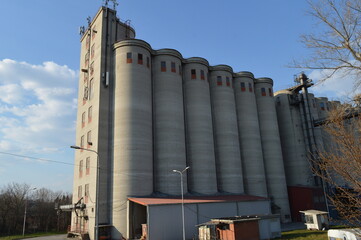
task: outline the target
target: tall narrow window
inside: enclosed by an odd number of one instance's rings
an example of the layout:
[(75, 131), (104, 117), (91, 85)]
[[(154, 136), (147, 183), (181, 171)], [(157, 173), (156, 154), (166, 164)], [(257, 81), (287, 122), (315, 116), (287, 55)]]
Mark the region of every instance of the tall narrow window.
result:
[(240, 83), (241, 86), (241, 90), (242, 92), (246, 91), (245, 83), (243, 82)]
[(147, 63), (146, 64), (148, 69), (150, 66), (150, 58), (148, 57), (146, 59)]
[(230, 86), (230, 81), (229, 77), (226, 77), (226, 85), (229, 86)]
[(89, 184), (85, 184), (84, 199), (85, 203), (89, 202), (88, 201), (89, 193)]
[(166, 62), (165, 61), (161, 61), (161, 72), (166, 72)]
[(205, 75), (204, 70), (201, 70), (200, 72), (200, 76), (201, 80), (205, 80)]
[(176, 66), (175, 62), (171, 62), (171, 72), (176, 73)]
[(92, 138), (91, 131), (88, 131), (87, 134), (87, 145), (89, 148), (92, 144)]
[(88, 75), (89, 77), (88, 72), (84, 72), (84, 76), (83, 74), (84, 78), (84, 82), (87, 82), (88, 80)]
[(83, 161), (82, 159), (79, 163), (79, 176), (81, 179), (83, 172)]
[(90, 46), (90, 37), (91, 36), (87, 35), (86, 40), (86, 48), (88, 49)]
[(217, 84), (218, 86), (222, 86), (222, 77), (221, 76), (217, 76)]
[(140, 54), (139, 52), (138, 57), (138, 64), (143, 65), (143, 54)]
[(252, 83), (248, 83), (249, 88), (249, 92), (253, 92), (253, 88)]
[(94, 63), (93, 61), (90, 65), (89, 69), (90, 75), (93, 75), (94, 73)]
[(84, 111), (82, 114), (82, 129), (85, 125), (85, 117), (86, 113)]
[(132, 53), (131, 52), (127, 52), (127, 63), (132, 63)]
[(95, 44), (93, 44), (91, 48), (91, 58), (93, 59), (95, 55)]
[(196, 79), (196, 70), (195, 69), (191, 69), (191, 79)]
[(325, 110), (325, 106), (324, 102), (321, 102), (320, 105), (321, 110)]
[(93, 79), (91, 79), (89, 85), (89, 91), (88, 96), (89, 94), (89, 99), (90, 101), (93, 97), (94, 91), (94, 83)]
[(266, 92), (265, 88), (261, 88), (261, 94), (262, 96), (266, 96)]
[[(80, 143), (80, 147), (83, 148), (84, 146), (84, 136), (85, 135), (81, 136)], [(81, 149), (81, 151), (82, 151), (82, 150)]]
[(273, 93), (272, 88), (269, 88), (269, 96), (273, 96)]
[(87, 52), (85, 56), (85, 68), (87, 68), (89, 63), (89, 52)]
[(78, 198), (79, 200), (82, 196), (82, 186), (78, 186)]
[(96, 36), (97, 30), (96, 29), (96, 25), (94, 25), (94, 27), (92, 29), (92, 38), (93, 40)]
[(92, 120), (92, 107), (91, 105), (88, 109), (88, 122), (89, 124)]
[(85, 166), (86, 170), (86, 175), (89, 175), (90, 173), (90, 157), (87, 157), (86, 160), (86, 168)]

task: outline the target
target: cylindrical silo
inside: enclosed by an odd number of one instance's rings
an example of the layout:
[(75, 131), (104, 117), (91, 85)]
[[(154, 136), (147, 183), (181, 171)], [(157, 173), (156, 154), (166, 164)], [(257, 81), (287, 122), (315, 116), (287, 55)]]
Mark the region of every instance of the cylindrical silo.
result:
[(119, 42), (114, 45), (115, 58), (114, 119), (114, 148), (113, 171), (113, 177), (112, 226), (112, 239), (121, 239), (121, 235), (127, 238), (127, 228), (127, 198), (131, 196), (144, 196), (152, 194), (153, 190), (153, 150), (152, 121), (152, 91), (151, 70), (147, 63), (151, 56), (151, 47), (145, 41), (133, 39)]
[[(319, 126), (317, 127), (313, 126), (314, 134), (314, 140), (316, 145), (315, 148), (316, 151), (321, 151), (324, 149), (323, 145), (324, 145), (322, 136), (321, 127)], [(314, 121), (319, 119), (318, 110), (316, 100), (314, 96), (314, 94), (310, 93), (308, 95), (309, 102), (310, 104), (311, 116)]]
[(216, 166), (217, 174), (218, 190), (222, 192), (237, 193), (239, 194), (244, 192), (242, 170), (237, 120), (235, 100), (233, 89), (232, 76), (233, 72), (231, 67), (224, 65), (217, 65), (219, 66), (210, 67), (210, 72), (209, 76), (211, 93), (211, 98), (213, 118), (213, 126), (215, 146)]
[[(329, 105), (328, 98), (324, 97), (318, 97), (320, 98), (316, 98), (316, 103), (319, 120), (325, 120), (328, 116), (329, 110)], [(333, 145), (333, 144), (329, 135), (326, 131), (323, 130), (322, 125), (321, 128), (320, 126), (323, 143), (323, 150), (328, 151), (332, 151)]]
[(243, 172), (244, 186), (245, 191), (247, 194), (265, 197), (268, 197), (267, 187), (263, 157), (258, 115), (257, 108), (256, 99), (254, 91), (254, 77), (252, 73), (248, 72), (240, 72), (235, 74), (233, 83), (236, 102), (236, 107), (241, 155)]
[(265, 166), (268, 190), (274, 209), (279, 208), (279, 212), (281, 215), (282, 222), (290, 222), (290, 212), (287, 189), (282, 153), (281, 145), (278, 126), (276, 110), (275, 109), (275, 103), (273, 95), (273, 80), (269, 78), (260, 78), (255, 80), (255, 91), (258, 111), (262, 145), (263, 155)]
[(202, 58), (192, 58), (185, 60), (183, 71), (185, 110), (187, 159), (187, 162), (190, 167), (188, 171), (188, 189), (194, 192), (204, 194), (213, 194), (217, 192), (216, 169), (214, 150), (213, 131), (210, 94), (208, 79), (208, 62)]
[[(175, 173), (171, 170), (183, 170), (186, 166), (185, 132), (184, 119), (183, 94), (182, 77), (182, 56), (178, 51), (171, 49), (161, 49), (154, 52), (152, 64), (153, 92), (154, 106), (153, 104), (154, 128), (154, 171), (155, 191), (167, 194), (176, 195), (181, 195), (179, 175)], [(184, 186), (185, 192), (187, 191), (186, 176), (184, 179)]]
[(282, 149), (283, 161), (284, 159), (285, 172), (288, 186), (295, 186), (297, 185), (310, 186), (314, 185), (310, 160), (308, 156), (308, 149), (306, 148), (300, 111), (298, 100), (298, 94), (287, 90), (283, 90), (276, 93), (276, 109)]

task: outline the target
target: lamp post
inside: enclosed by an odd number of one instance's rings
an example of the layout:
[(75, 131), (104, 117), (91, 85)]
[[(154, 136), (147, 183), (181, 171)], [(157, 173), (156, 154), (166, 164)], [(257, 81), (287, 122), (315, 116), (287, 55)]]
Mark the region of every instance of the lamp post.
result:
[(83, 150), (92, 152), (96, 154), (97, 156), (97, 164), (96, 183), (96, 198), (95, 215), (95, 240), (98, 240), (99, 236), (98, 237), (99, 233), (99, 179), (99, 154), (97, 151), (80, 147), (78, 146), (71, 146), (69, 147), (78, 150)]
[(181, 180), (181, 192), (182, 204), (181, 202), (182, 210), (182, 224), (183, 236), (183, 240), (185, 240), (185, 227), (184, 210), (184, 201), (183, 190), (184, 192), (183, 187), (183, 173), (189, 169), (191, 167), (187, 166), (186, 168), (181, 171), (177, 170), (173, 170), (173, 172), (178, 173), (180, 174)]
[(28, 189), (25, 193), (24, 197), (25, 199), (25, 206), (24, 217), (23, 226), (23, 230), (22, 234), (24, 237), (25, 233), (26, 222), (27, 210), (27, 201), (26, 196), (29, 192), (38, 189), (36, 188), (31, 188), (33, 189)]

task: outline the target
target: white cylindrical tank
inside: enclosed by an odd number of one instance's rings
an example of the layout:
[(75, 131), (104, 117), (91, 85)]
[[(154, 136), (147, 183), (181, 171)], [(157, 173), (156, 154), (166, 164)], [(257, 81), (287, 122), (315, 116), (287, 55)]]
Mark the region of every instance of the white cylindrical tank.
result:
[(236, 108), (241, 154), (243, 173), (244, 185), (245, 193), (247, 194), (265, 197), (268, 197), (266, 179), (263, 158), (261, 139), (260, 133), (256, 99), (254, 92), (254, 77), (252, 73), (248, 72), (240, 72), (235, 74), (233, 83), (236, 102)]
[(115, 58), (114, 121), (114, 148), (113, 171), (113, 177), (112, 226), (112, 239), (121, 239), (121, 234), (127, 239), (127, 228), (127, 198), (131, 196), (146, 196), (152, 194), (153, 190), (153, 159), (152, 112), (152, 91), (151, 68), (147, 66), (147, 59), (151, 57), (151, 47), (145, 41), (133, 39), (119, 42), (114, 45)]
[(255, 80), (255, 90), (258, 112), (263, 152), (269, 196), (275, 207), (280, 207), (279, 212), (281, 215), (282, 222), (287, 222), (291, 221), (285, 173), (282, 155), (282, 151), (279, 133), (276, 110), (275, 109), (275, 103), (273, 95), (273, 80), (269, 78), (259, 78)]
[(233, 89), (232, 76), (233, 72), (231, 67), (224, 65), (217, 65), (219, 66), (210, 67), (210, 77), (211, 98), (213, 118), (213, 126), (215, 146), (215, 150), (217, 173), (218, 190), (222, 192), (236, 193), (239, 194), (244, 192), (243, 183), (242, 170), (237, 120), (235, 101)]
[(308, 151), (306, 147), (305, 142), (299, 106), (297, 103), (298, 99), (298, 94), (292, 94), (292, 92), (287, 90), (283, 90), (275, 93), (276, 99), (276, 108), (282, 149), (283, 161), (284, 159), (285, 172), (288, 186), (295, 186), (297, 185), (310, 186), (314, 185), (310, 160), (308, 156)]
[[(154, 123), (154, 170), (155, 192), (159, 192), (174, 195), (181, 195), (179, 174), (174, 173), (172, 170), (183, 170), (186, 166), (185, 132), (183, 98), (182, 73), (182, 56), (178, 51), (171, 49), (162, 49), (156, 51), (153, 57), (152, 66), (153, 90), (154, 107), (153, 111)], [(184, 186), (185, 192), (187, 191), (186, 176), (184, 174)]]
[(185, 60), (183, 71), (184, 89), (185, 100), (186, 134), (187, 162), (190, 167), (188, 171), (188, 189), (194, 192), (204, 194), (213, 194), (217, 192), (216, 169), (214, 150), (213, 131), (211, 108), (210, 92), (208, 80), (208, 62), (202, 58), (191, 58)]

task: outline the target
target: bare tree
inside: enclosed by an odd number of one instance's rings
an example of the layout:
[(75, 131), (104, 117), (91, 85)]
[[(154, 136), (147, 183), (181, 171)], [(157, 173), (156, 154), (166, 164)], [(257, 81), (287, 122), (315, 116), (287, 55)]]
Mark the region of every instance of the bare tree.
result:
[(314, 158), (314, 172), (319, 176), (333, 189), (328, 195), (330, 202), (338, 212), (342, 218), (348, 220), (350, 224), (359, 225), (361, 221), (361, 134), (361, 114), (359, 106), (352, 106), (349, 104), (343, 104), (343, 105), (330, 111), (328, 119), (322, 127), (326, 134), (332, 150), (320, 150), (317, 157)]
[[(312, 55), (306, 59), (300, 60), (295, 60), (291, 66), (297, 68), (315, 70), (324, 70), (324, 77), (321, 81), (332, 77), (336, 72), (343, 75), (347, 75), (352, 74), (356, 76), (361, 76), (361, 0), (309, 0), (310, 9), (309, 14), (319, 21), (321, 28), (317, 27), (317, 32), (304, 35), (301, 36), (301, 40), (304, 45), (312, 51)], [(355, 78), (355, 86), (358, 87), (361, 83), (361, 78)]]

